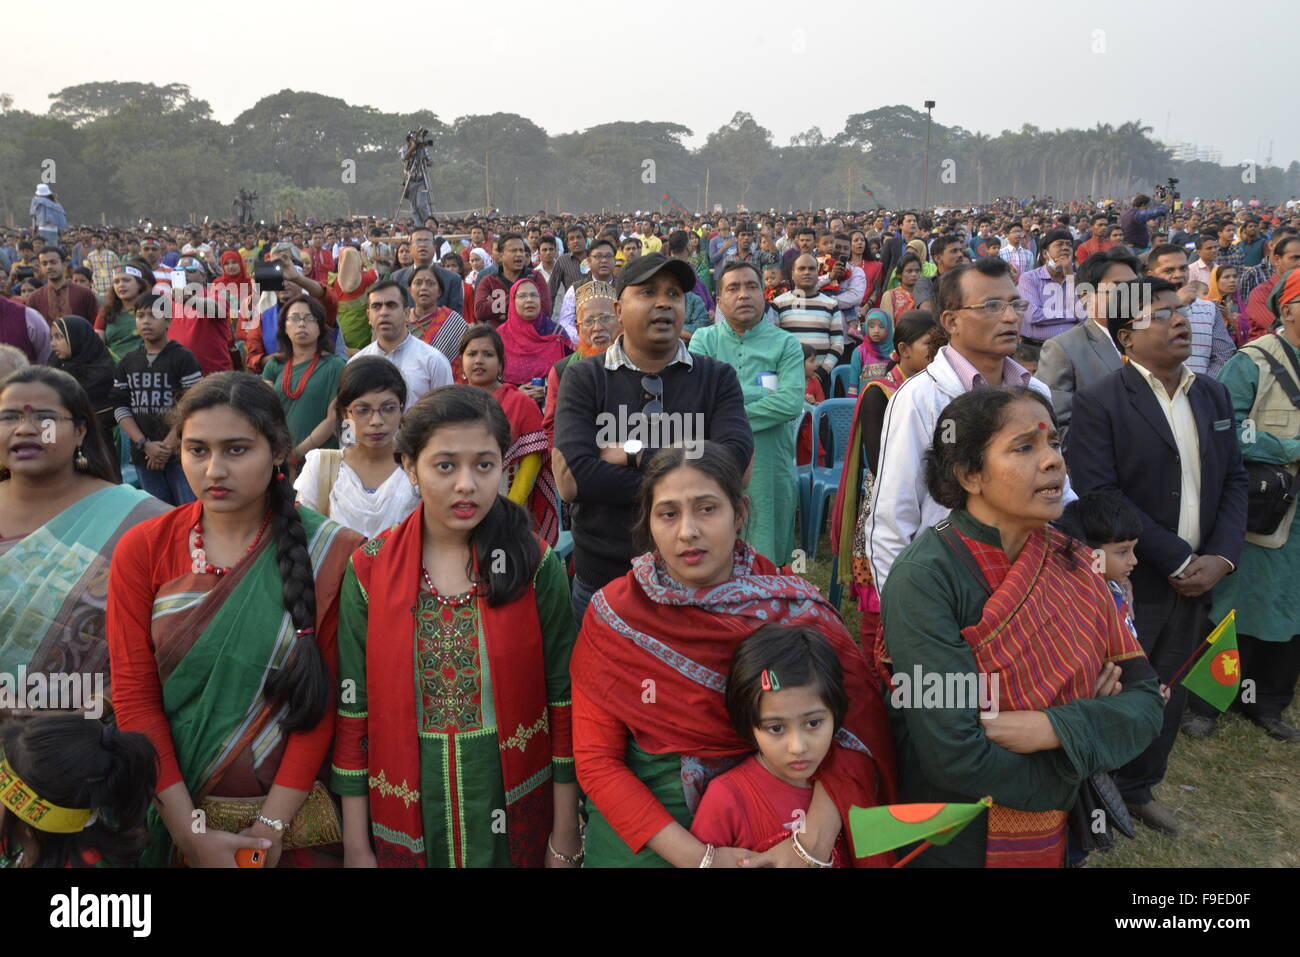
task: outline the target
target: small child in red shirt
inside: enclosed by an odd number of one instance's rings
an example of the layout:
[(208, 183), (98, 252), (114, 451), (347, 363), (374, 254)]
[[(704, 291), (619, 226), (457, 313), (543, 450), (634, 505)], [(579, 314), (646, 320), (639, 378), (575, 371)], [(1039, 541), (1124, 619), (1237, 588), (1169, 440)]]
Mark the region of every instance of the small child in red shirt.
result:
[[(803, 343), (804, 369), (806, 379), (804, 401), (814, 406), (825, 399), (824, 391), (816, 371), (818, 364), (818, 357), (814, 348), (807, 343)], [(810, 465), (812, 461), (811, 415), (806, 412), (800, 423), (797, 439), (796, 458), (796, 465)], [(824, 464), (824, 452), (819, 452), (819, 464)]]
[[(758, 753), (710, 781), (694, 816), (690, 832), (701, 841), (720, 847), (743, 847), (760, 853), (801, 832), (813, 791), (812, 779), (827, 754), (849, 706), (840, 661), (827, 639), (811, 628), (770, 625), (759, 629), (737, 647), (728, 672), (726, 699), (728, 712), (736, 732), (756, 745)], [(830, 863), (836, 867), (851, 867), (852, 861), (847, 841), (842, 831), (834, 846)]]

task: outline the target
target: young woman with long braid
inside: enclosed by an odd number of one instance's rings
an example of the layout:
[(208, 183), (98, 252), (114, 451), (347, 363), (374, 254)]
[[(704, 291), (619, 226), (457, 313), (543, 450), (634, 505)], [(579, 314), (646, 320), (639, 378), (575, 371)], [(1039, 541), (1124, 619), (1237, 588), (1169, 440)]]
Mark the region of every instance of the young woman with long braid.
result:
[(266, 866), (340, 863), (338, 816), (318, 777), (333, 738), (338, 592), (350, 553), (363, 541), (360, 535), (294, 504), (294, 490), (282, 467), (292, 448), (283, 410), (273, 388), (251, 373), (224, 372), (206, 378), (186, 394), (176, 411), (182, 466), (198, 501), (136, 527), (117, 547), (110, 572), (107, 629), (117, 714), (122, 729), (148, 733), (159, 753), (158, 803), (149, 815), (151, 841), (142, 863), (163, 867), (179, 858), (193, 866), (235, 867), (240, 849), (264, 849)]

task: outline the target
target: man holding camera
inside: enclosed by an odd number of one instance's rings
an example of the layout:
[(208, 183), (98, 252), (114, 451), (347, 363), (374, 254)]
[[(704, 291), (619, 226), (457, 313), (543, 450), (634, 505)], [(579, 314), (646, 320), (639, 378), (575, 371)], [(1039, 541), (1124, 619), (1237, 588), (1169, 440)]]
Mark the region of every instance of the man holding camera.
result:
[[(1151, 246), (1151, 237), (1147, 223), (1169, 213), (1169, 208), (1163, 203), (1151, 209), (1151, 197), (1140, 193), (1134, 197), (1132, 208), (1120, 214), (1120, 224), (1123, 230), (1124, 243), (1138, 256), (1144, 255)], [(1157, 192), (1162, 193), (1164, 188), (1159, 188)]]

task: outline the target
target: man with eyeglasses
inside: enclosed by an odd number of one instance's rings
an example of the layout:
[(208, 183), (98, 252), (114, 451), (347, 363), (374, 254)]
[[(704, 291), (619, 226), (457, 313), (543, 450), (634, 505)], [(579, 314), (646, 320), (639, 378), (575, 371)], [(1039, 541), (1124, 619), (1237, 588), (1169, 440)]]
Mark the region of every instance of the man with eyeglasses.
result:
[(659, 448), (679, 443), (690, 447), (705, 440), (720, 443), (732, 453), (739, 468), (747, 471), (755, 447), (738, 378), (731, 367), (706, 356), (693, 356), (679, 336), (685, 319), (685, 296), (693, 287), (697, 276), (687, 263), (655, 254), (638, 258), (618, 275), (615, 309), (623, 331), (602, 355), (594, 355), (569, 367), (560, 383), (552, 464), (562, 498), (573, 504), (574, 575), (571, 604), (579, 623), (594, 592), (627, 572), (638, 550), (631, 537), (642, 473)]
[[(556, 321), (563, 329), (573, 343), (578, 343), (578, 334), (576, 323), (576, 300), (577, 291), (580, 287), (593, 281), (613, 283), (617, 251), (613, 240), (602, 236), (593, 241), (587, 252), (586, 264), (589, 271), (565, 291)], [(557, 272), (559, 268), (557, 260)]]
[(349, 358), (349, 362), (364, 356), (376, 356), (388, 359), (398, 368), (406, 384), (407, 393), (404, 411), (433, 389), (453, 382), (452, 366), (438, 349), (409, 334), (403, 286), (391, 279), (376, 283), (367, 290), (367, 318), (373, 334), (373, 341)]
[(1192, 351), (1192, 332), (1176, 284), (1156, 277), (1130, 284), (1125, 309), (1115, 309), (1108, 322), (1113, 340), (1128, 360), (1122, 368), (1075, 395), (1067, 459), (1070, 475), (1082, 492), (1100, 489), (1120, 492), (1141, 515), (1143, 531), (1135, 546), (1138, 563), (1131, 576), (1134, 619), (1140, 643), (1168, 693), (1161, 733), (1144, 752), (1113, 775), (1131, 814), (1148, 826), (1173, 836), (1180, 828), (1173, 812), (1155, 800), (1151, 789), (1163, 779), (1187, 697), (1187, 690), (1171, 680), (1208, 632), (1211, 591), (1224, 576), (1236, 570), (1246, 530), (1248, 482), (1235, 429), (1232, 398), (1225, 386), (1208, 376), (1193, 373), (1186, 365)]
[[(1000, 259), (986, 258), (954, 268), (942, 276), (934, 298), (940, 324), (948, 339), (927, 368), (904, 381), (886, 406), (868, 529), (868, 555), (876, 588), (883, 591), (894, 560), (921, 530), (942, 521), (950, 511), (927, 494), (924, 479), (924, 459), (943, 409), (959, 395), (980, 388), (1016, 385), (1032, 388), (1051, 402), (1050, 390), (1012, 359), (1020, 340), (1018, 330), (1029, 305), (1017, 296), (1008, 263)], [(1067, 477), (1062, 494), (1065, 505), (1075, 498)]]
[(1153, 247), (1147, 256), (1145, 271), (1147, 275), (1174, 283), (1179, 289), (1180, 307), (1187, 318), (1191, 332), (1191, 353), (1186, 362), (1188, 369), (1195, 374), (1215, 376), (1237, 349), (1214, 303), (1206, 299), (1197, 299), (1190, 285), (1188, 257), (1185, 248), (1175, 244), (1161, 244)]

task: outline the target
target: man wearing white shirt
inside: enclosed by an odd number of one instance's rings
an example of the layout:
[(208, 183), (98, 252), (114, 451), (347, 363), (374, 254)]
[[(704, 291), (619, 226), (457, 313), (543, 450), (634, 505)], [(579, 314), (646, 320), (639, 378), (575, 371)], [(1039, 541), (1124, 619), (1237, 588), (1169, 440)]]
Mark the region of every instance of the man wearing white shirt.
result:
[[(1050, 390), (1011, 358), (1018, 345), (1023, 306), (1005, 260), (989, 258), (958, 266), (944, 274), (934, 295), (935, 311), (949, 339), (926, 369), (904, 381), (886, 406), (868, 529), (868, 555), (876, 588), (883, 592), (894, 560), (922, 529), (935, 525), (950, 512), (933, 499), (926, 489), (923, 461), (942, 412), (953, 399), (976, 388), (1021, 385), (1032, 389), (1050, 400)], [(1062, 500), (1066, 505), (1076, 497), (1066, 479)]]
[(436, 348), (409, 334), (406, 322), (406, 312), (403, 287), (395, 281), (385, 280), (370, 287), (367, 293), (367, 316), (373, 335), (373, 341), (351, 357), (350, 361), (362, 356), (378, 356), (386, 358), (398, 367), (407, 386), (405, 410), (433, 389), (454, 382), (449, 361)]

